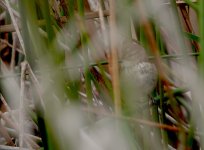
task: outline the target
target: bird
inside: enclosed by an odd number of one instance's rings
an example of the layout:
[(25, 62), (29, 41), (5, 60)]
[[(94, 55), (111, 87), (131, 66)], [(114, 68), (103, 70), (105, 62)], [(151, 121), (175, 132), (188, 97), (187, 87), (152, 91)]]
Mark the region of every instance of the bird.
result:
[[(153, 90), (156, 86), (157, 83), (158, 73), (156, 66), (151, 62), (149, 61), (148, 56), (145, 49), (142, 45), (135, 41), (131, 39), (125, 37), (121, 35), (119, 35), (116, 40), (117, 40), (116, 48), (117, 50), (118, 57), (119, 63), (118, 61), (119, 68), (120, 86), (122, 98), (123, 99), (132, 106), (134, 106), (131, 104), (135, 104), (133, 109), (138, 109), (135, 107), (140, 106), (144, 103), (148, 103), (149, 102), (149, 98), (148, 98)], [(92, 53), (90, 53), (91, 58), (90, 60), (94, 62), (98, 62), (98, 60), (106, 60), (108, 59), (106, 54), (108, 54), (110, 49), (110, 44), (109, 40), (106, 40), (109, 42), (105, 43), (102, 39), (102, 41), (96, 36), (97, 37), (93, 39), (97, 41), (97, 47), (98, 45), (97, 51), (92, 51)], [(111, 68), (109, 68), (108, 72), (111, 74)], [(107, 35), (107, 39), (110, 39), (108, 37)]]
[(121, 44), (118, 49), (118, 59), (120, 60), (119, 67), (121, 92), (123, 97), (125, 101), (130, 107), (134, 112), (141, 112), (141, 108), (142, 108), (147, 105), (150, 101), (150, 95), (156, 86), (158, 78), (158, 71), (154, 63), (150, 62), (147, 54), (145, 48), (138, 43), (134, 41), (130, 40), (124, 40)]

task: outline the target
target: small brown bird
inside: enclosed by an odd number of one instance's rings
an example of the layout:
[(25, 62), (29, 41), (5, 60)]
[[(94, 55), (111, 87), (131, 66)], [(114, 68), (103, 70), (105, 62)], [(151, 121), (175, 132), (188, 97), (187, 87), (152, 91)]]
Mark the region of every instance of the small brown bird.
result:
[[(133, 107), (132, 110), (137, 110), (137, 107), (144, 103), (148, 103), (148, 97), (155, 87), (156, 86), (158, 73), (156, 68), (154, 64), (149, 61), (147, 54), (144, 48), (138, 43), (131, 40), (126, 40), (127, 38), (122, 37), (117, 40), (122, 42), (117, 42), (118, 57), (120, 64), (119, 62), (120, 85), (121, 85), (122, 99)], [(107, 59), (106, 55), (103, 54), (103, 52), (107, 54), (110, 46), (109, 43), (105, 47), (104, 41), (100, 41), (99, 39), (95, 38), (97, 44), (97, 51), (92, 51), (91, 55), (92, 61), (101, 60), (105, 60)]]
[(142, 46), (135, 42), (131, 41), (124, 41), (122, 45), (121, 49), (119, 49), (119, 58), (121, 61), (120, 65), (121, 75), (124, 80), (126, 84), (133, 84), (133, 87), (137, 89), (134, 90), (138, 90), (143, 96), (150, 94), (155, 87), (157, 82), (157, 70), (154, 64), (150, 62), (149, 61), (146, 53), (144, 48)]

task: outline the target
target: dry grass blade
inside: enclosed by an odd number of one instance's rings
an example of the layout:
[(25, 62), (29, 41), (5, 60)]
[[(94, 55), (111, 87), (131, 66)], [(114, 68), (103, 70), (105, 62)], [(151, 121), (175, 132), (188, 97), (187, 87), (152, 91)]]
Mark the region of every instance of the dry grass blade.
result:
[[(1, 39), (0, 38), (0, 43), (4, 43), (2, 45), (4, 44), (12, 48), (13, 48), (13, 45), (8, 42), (8, 41)], [(17, 48), (14, 49), (20, 53), (23, 53), (21, 49)], [(1, 28), (1, 25), (0, 27)], [(1, 33), (1, 30), (0, 31)]]
[(12, 139), (8, 133), (4, 126), (2, 126), (1, 122), (0, 124), (0, 133), (2, 137), (4, 137), (7, 142), (8, 145), (13, 146), (15, 145), (12, 140)]
[(21, 35), (19, 27), (17, 23), (14, 15), (12, 9), (8, 0), (5, 0), (6, 4), (7, 7), (12, 21), (16, 32), (19, 40), (24, 53), (25, 55), (26, 53), (25, 52), (25, 48), (23, 39)]
[(10, 66), (11, 70), (13, 70), (15, 66), (15, 61), (16, 53), (16, 49), (15, 51), (17, 44), (17, 38), (15, 33), (13, 33), (12, 36), (13, 40), (13, 44), (11, 56), (11, 61)]
[[(7, 7), (5, 2), (3, 1), (5, 0), (1, 0), (0, 2), (0, 6), (4, 9), (7, 10)], [(15, 16), (16, 17), (20, 18), (20, 16), (18, 12), (12, 8), (11, 9)]]
[(26, 62), (22, 62), (21, 67), (22, 67), (21, 72), (21, 86), (20, 101), (19, 116), (19, 147), (22, 148), (23, 148), (24, 138), (25, 138), (24, 134), (24, 130), (25, 116), (25, 110), (24, 106), (25, 108), (24, 100), (25, 92), (24, 94), (25, 90), (25, 72), (27, 67), (27, 63)]
[(110, 32), (111, 50), (111, 56), (110, 60), (111, 72), (112, 78), (113, 90), (115, 110), (116, 114), (121, 114), (121, 101), (119, 79), (119, 68), (118, 61), (117, 44), (116, 36), (117, 32), (116, 18), (115, 1), (115, 0), (110, 0)]

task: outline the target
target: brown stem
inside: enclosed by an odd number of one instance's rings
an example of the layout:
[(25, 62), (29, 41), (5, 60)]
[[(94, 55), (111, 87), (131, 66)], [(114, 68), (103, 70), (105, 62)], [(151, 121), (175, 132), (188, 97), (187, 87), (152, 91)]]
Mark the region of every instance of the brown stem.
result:
[(117, 27), (116, 22), (115, 5), (115, 0), (110, 0), (110, 32), (111, 50), (111, 62), (110, 60), (111, 72), (112, 77), (113, 91), (114, 99), (115, 111), (116, 115), (122, 114), (121, 113), (121, 97), (120, 92), (119, 75), (119, 69), (118, 60), (117, 45), (116, 47), (117, 42), (115, 37), (117, 32), (116, 33)]

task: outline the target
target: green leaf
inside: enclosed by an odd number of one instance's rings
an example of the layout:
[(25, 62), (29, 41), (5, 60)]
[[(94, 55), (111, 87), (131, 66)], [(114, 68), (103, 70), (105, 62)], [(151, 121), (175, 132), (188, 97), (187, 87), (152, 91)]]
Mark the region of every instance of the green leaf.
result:
[(184, 34), (188, 39), (198, 42), (200, 41), (200, 37), (194, 34), (188, 32), (184, 32)]

